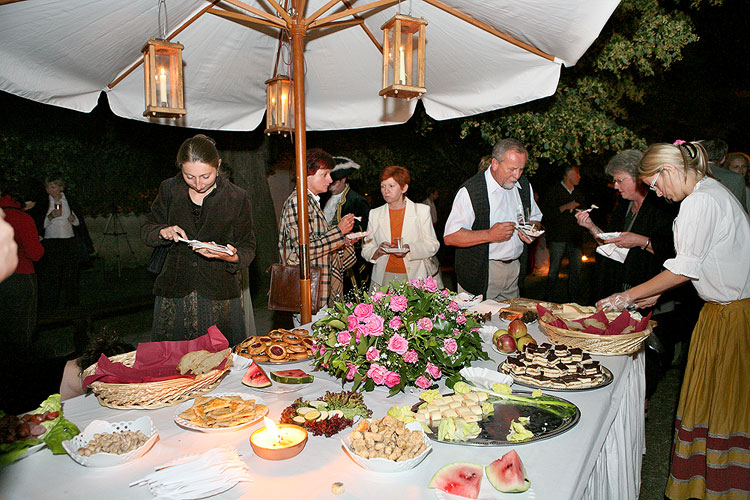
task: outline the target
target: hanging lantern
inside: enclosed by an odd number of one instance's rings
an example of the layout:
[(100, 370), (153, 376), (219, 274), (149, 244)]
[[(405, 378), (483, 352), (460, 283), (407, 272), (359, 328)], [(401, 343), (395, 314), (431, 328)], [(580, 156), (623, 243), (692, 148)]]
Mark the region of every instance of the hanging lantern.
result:
[(161, 39), (150, 39), (143, 48), (144, 58), (145, 108), (143, 115), (149, 117), (169, 117), (174, 118), (187, 114), (184, 105), (182, 59), (183, 45), (166, 41)]
[(383, 88), (378, 94), (385, 97), (395, 97), (409, 99), (420, 96), (426, 92), (425, 83), (425, 32), (427, 21), (423, 18), (418, 18), (397, 14), (383, 25), (383, 75), (382, 80)]
[(284, 75), (279, 75), (266, 81), (267, 106), (266, 107), (266, 127), (265, 132), (270, 135), (272, 133), (281, 133), (285, 135), (293, 130), (293, 83), (292, 79)]

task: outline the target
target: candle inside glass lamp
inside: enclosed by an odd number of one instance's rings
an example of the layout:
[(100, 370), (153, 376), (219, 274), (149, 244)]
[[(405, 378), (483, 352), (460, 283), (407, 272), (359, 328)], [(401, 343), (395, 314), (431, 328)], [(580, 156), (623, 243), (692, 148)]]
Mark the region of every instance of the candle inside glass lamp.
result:
[(269, 417), (264, 417), (265, 427), (256, 430), (250, 437), (251, 446), (256, 454), (260, 457), (269, 460), (283, 460), (295, 456), (302, 451), (307, 441), (307, 431), (303, 428), (299, 426), (290, 424), (275, 424)]

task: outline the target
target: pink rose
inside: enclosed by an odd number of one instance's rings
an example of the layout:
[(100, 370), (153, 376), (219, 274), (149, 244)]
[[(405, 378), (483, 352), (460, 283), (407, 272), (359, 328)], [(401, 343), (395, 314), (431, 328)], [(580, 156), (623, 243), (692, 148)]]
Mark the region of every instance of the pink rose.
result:
[(394, 334), (388, 342), (387, 349), (398, 354), (404, 354), (408, 349), (408, 341), (403, 337), (398, 334)]
[(353, 303), (351, 302), (346, 302), (346, 304), (345, 304), (347, 308), (349, 308), (353, 307)]
[(377, 291), (376, 292), (375, 291), (371, 297), (371, 300), (372, 298), (373, 302), (378, 303), (382, 298), (386, 296), (385, 292)]
[(438, 379), (442, 376), (442, 373), (439, 367), (430, 362), (428, 362), (426, 368), (427, 371), (433, 379), (437, 380)]
[(438, 318), (444, 320), (446, 319), (444, 318), (446, 318), (444, 314), (441, 313), (437, 315)]
[(358, 319), (362, 320), (366, 319), (371, 316), (373, 312), (373, 308), (372, 304), (366, 303), (359, 303), (354, 309), (354, 314)]
[(402, 312), (406, 310), (408, 305), (408, 299), (403, 295), (395, 295), (390, 298), (389, 306), (392, 311), (397, 312)]
[(349, 364), (348, 363), (349, 369), (346, 376), (347, 381), (348, 380), (353, 380), (355, 375), (359, 369), (359, 365)]
[(422, 289), (423, 287), (422, 281), (418, 279), (412, 279), (408, 281), (408, 285), (414, 288), (418, 289)]
[(458, 313), (457, 316), (456, 320), (457, 324), (462, 325), (466, 323), (466, 319), (464, 314), (462, 313)]
[(349, 344), (349, 343), (351, 339), (351, 335), (348, 331), (344, 330), (340, 331), (337, 335), (337, 341), (342, 344)]
[(436, 280), (430, 276), (424, 278), (424, 289), (428, 291), (429, 292), (436, 292), (438, 288), (438, 285)]
[(444, 338), (444, 343), (443, 350), (448, 354), (452, 354), (456, 353), (457, 349), (457, 343), (455, 339), (451, 338), (446, 338), (445, 340)]
[(366, 321), (365, 326), (365, 330), (368, 335), (377, 336), (383, 336), (384, 318), (378, 315), (372, 314)]
[(355, 338), (357, 343), (359, 343), (361, 339), (362, 336), (359, 330), (355, 331)]
[(450, 301), (448, 308), (454, 312), (458, 312), (459, 311), (459, 307), (457, 303), (454, 301)]
[(455, 336), (459, 336), (461, 332), (457, 329), (453, 329), (453, 333)]
[(389, 327), (395, 330), (398, 330), (403, 324), (403, 322), (400, 316), (394, 316), (389, 322)]
[(414, 363), (418, 361), (418, 354), (415, 350), (411, 349), (404, 353), (403, 358), (404, 362), (409, 363)]
[(383, 367), (377, 364), (372, 364), (367, 373), (367, 377), (371, 378), (375, 384), (379, 385), (383, 385), (388, 371)]
[(359, 322), (358, 318), (354, 315), (353, 314), (348, 316), (348, 331), (352, 331), (356, 328), (359, 323)]
[(432, 381), (431, 381), (426, 377), (423, 375), (416, 379), (415, 384), (419, 387), (423, 389), (427, 389), (428, 388), (432, 385)]
[(432, 331), (433, 327), (433, 323), (431, 319), (430, 318), (422, 317), (424, 318), (420, 318), (417, 322), (417, 327), (420, 329), (428, 332)]
[(372, 346), (368, 348), (368, 349), (365, 356), (368, 361), (374, 361), (378, 360), (380, 356), (380, 352), (379, 351), (375, 346)]
[(450, 296), (450, 293), (448, 289), (444, 289), (440, 292), (442, 296), (446, 298)]
[(391, 388), (399, 384), (401, 380), (400, 375), (397, 373), (392, 371), (388, 371), (385, 378), (385, 385), (390, 388)]

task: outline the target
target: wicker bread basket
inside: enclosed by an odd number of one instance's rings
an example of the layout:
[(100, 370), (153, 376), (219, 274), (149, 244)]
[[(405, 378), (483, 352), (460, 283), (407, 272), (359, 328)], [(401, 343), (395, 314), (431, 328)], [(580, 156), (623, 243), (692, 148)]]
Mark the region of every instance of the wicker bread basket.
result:
[[(154, 382), (122, 384), (110, 383), (95, 381), (89, 386), (97, 397), (101, 405), (116, 409), (155, 409), (174, 405), (191, 398), (214, 389), (231, 366), (232, 356), (230, 355), (227, 359), (224, 369), (216, 369), (194, 378), (186, 377)], [(109, 359), (113, 362), (120, 362), (127, 366), (132, 366), (135, 360), (136, 351), (113, 356)], [(96, 362), (83, 372), (82, 379), (95, 373), (97, 366)]]
[(592, 334), (555, 327), (545, 322), (540, 319), (538, 321), (540, 328), (544, 331), (551, 342), (557, 344), (563, 344), (571, 348), (579, 348), (588, 353), (602, 355), (629, 355), (639, 351), (651, 333), (655, 322), (651, 321), (645, 330), (629, 334), (613, 335), (606, 335)]

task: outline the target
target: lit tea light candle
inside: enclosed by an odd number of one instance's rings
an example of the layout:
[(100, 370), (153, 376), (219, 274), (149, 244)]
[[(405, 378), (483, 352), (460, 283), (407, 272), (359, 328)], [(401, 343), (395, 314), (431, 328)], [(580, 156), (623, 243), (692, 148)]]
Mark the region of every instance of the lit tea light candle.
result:
[(290, 424), (275, 424), (269, 417), (264, 417), (265, 427), (259, 429), (252, 433), (250, 440), (251, 445), (255, 453), (260, 457), (269, 460), (283, 460), (295, 456), (301, 452), (307, 441), (307, 431), (303, 428), (299, 426)]
[(163, 107), (167, 105), (167, 76), (165, 72), (164, 68), (161, 68), (161, 72), (159, 76), (160, 98), (160, 103)]

